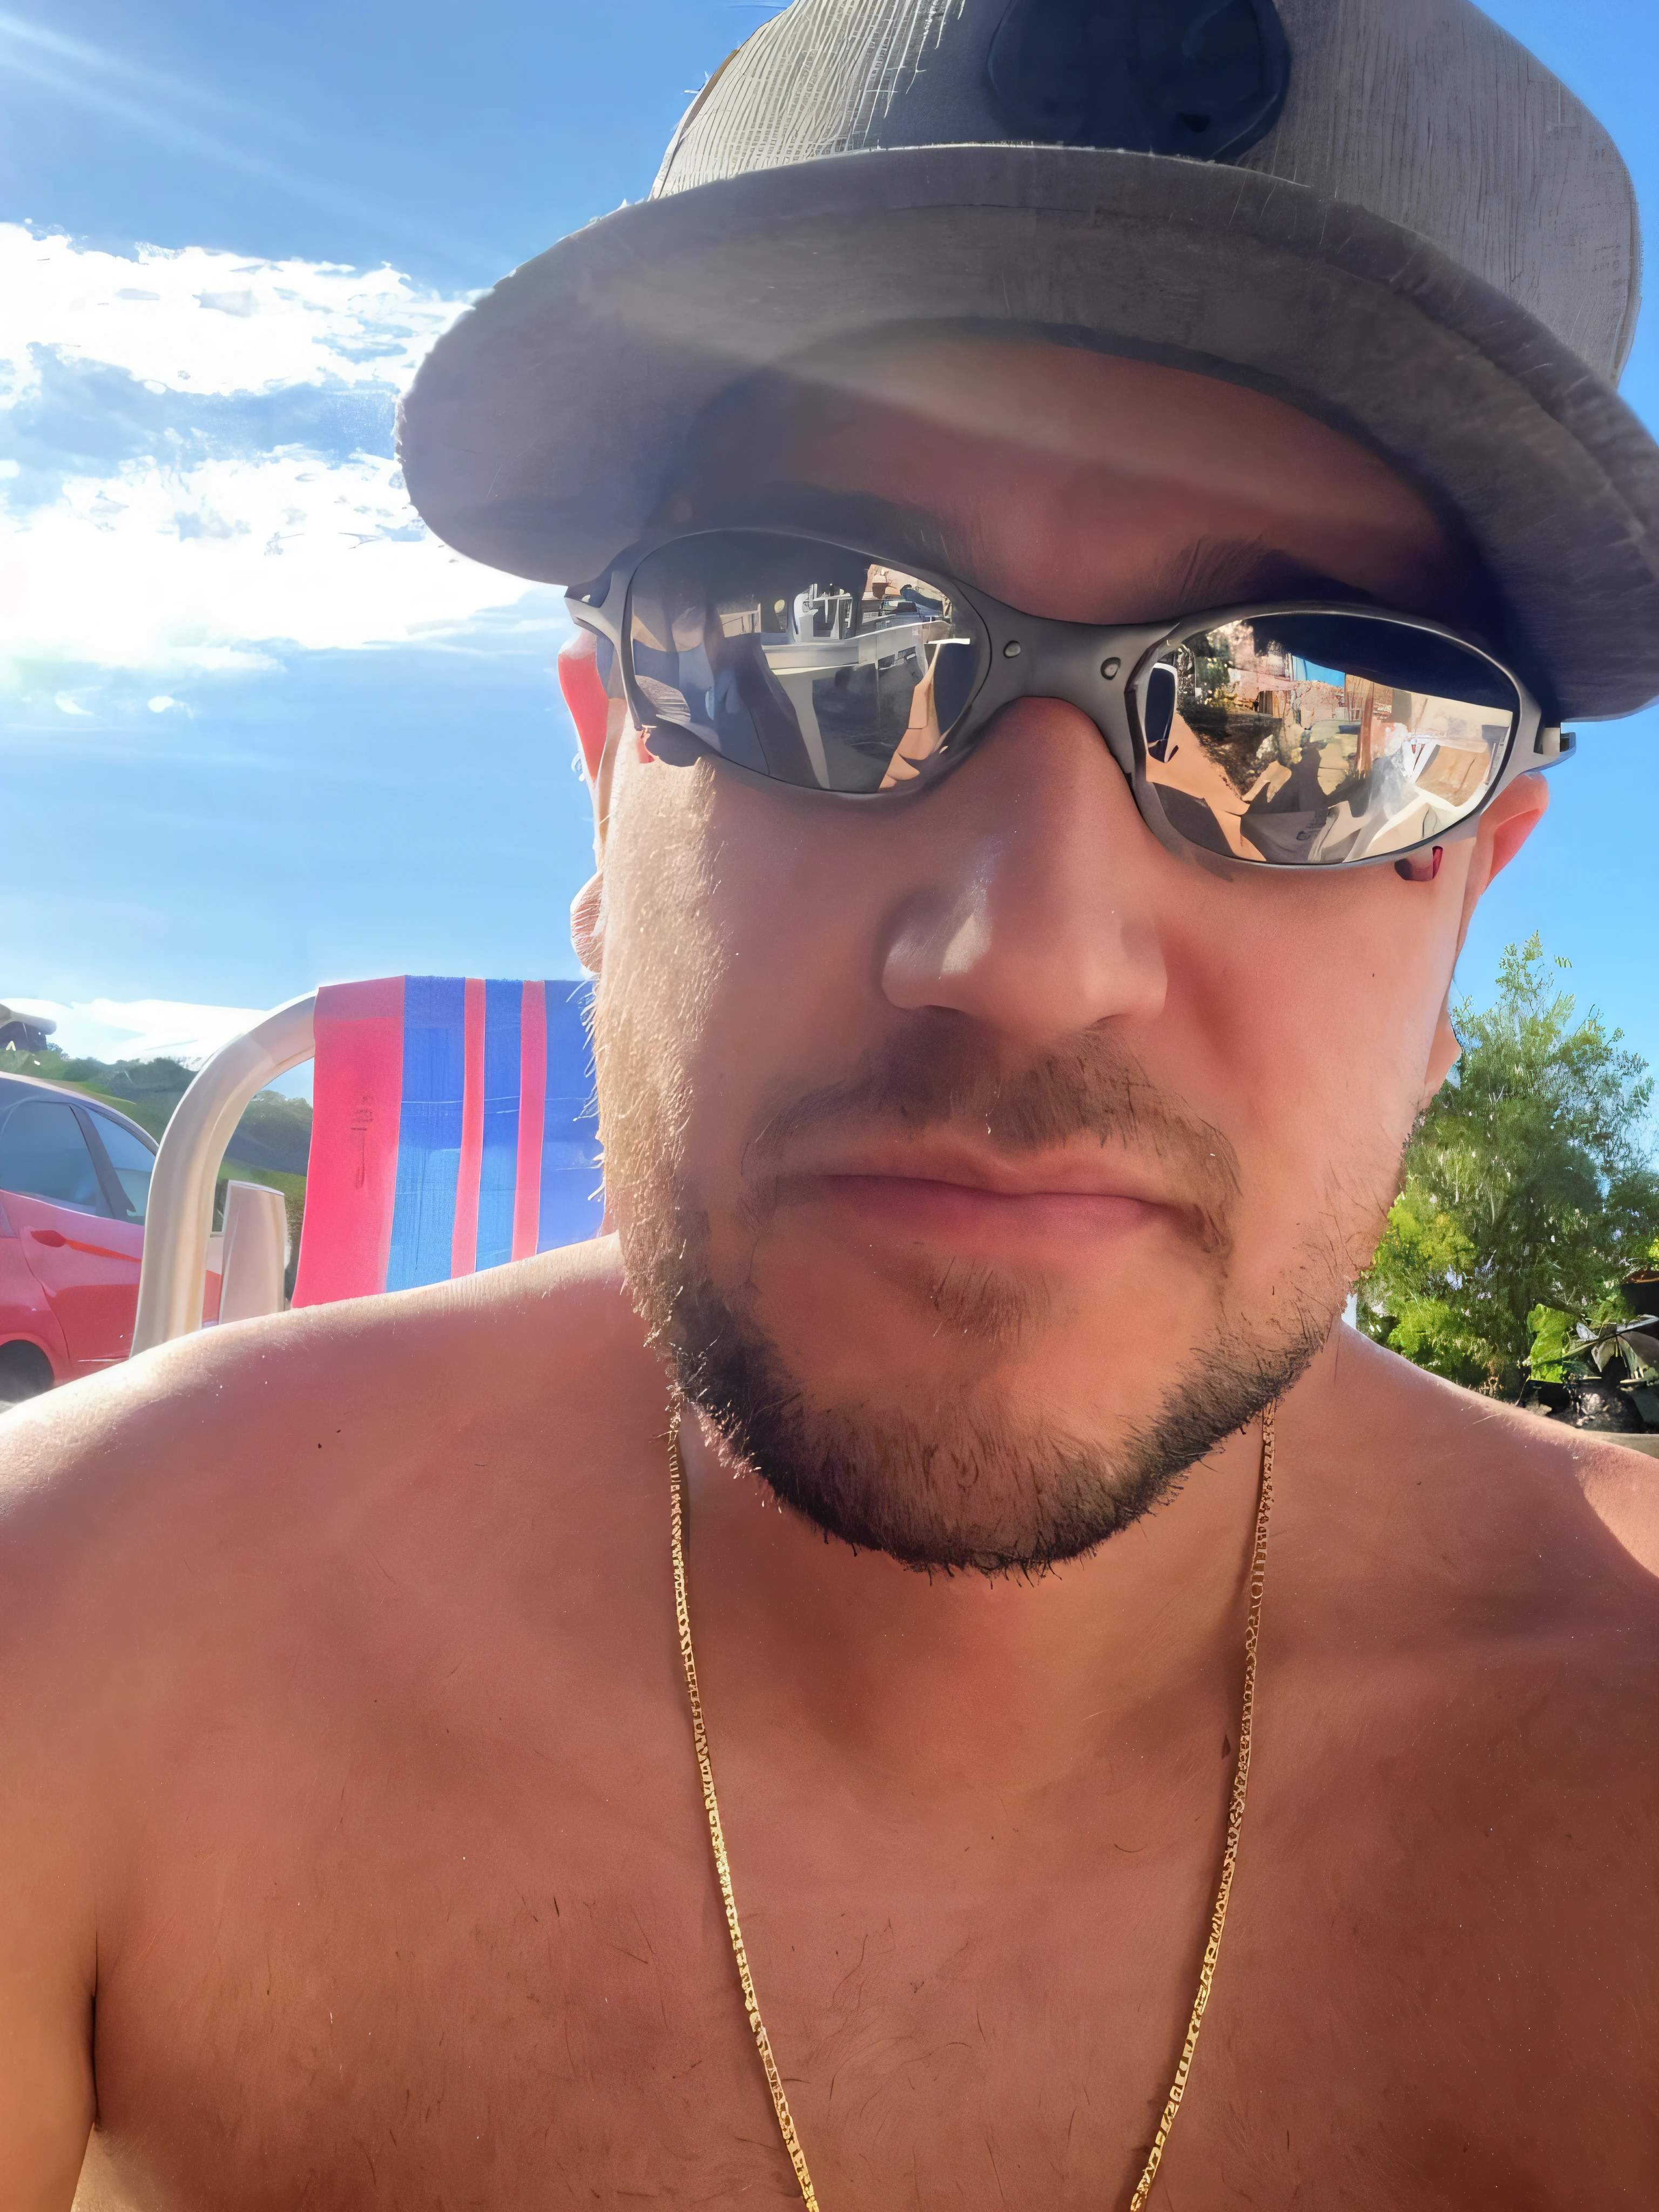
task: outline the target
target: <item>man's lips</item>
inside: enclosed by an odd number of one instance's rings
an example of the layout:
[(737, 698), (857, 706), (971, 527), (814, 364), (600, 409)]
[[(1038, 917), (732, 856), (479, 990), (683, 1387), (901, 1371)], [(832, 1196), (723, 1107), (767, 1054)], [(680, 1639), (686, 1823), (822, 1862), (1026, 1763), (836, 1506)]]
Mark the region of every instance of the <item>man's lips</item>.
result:
[(938, 1146), (925, 1141), (860, 1151), (853, 1156), (800, 1164), (778, 1178), (775, 1194), (781, 1204), (824, 1202), (855, 1219), (866, 1231), (959, 1243), (988, 1239), (1116, 1235), (1186, 1213), (1182, 1202), (1131, 1162), (1103, 1154), (1097, 1146), (1023, 1163), (963, 1146)]
[(952, 1243), (1061, 1236), (1094, 1237), (1125, 1232), (1168, 1215), (1170, 1209), (1122, 1194), (1036, 1188), (1012, 1192), (926, 1177), (848, 1174), (826, 1176), (817, 1180), (824, 1200), (878, 1234), (917, 1237)]

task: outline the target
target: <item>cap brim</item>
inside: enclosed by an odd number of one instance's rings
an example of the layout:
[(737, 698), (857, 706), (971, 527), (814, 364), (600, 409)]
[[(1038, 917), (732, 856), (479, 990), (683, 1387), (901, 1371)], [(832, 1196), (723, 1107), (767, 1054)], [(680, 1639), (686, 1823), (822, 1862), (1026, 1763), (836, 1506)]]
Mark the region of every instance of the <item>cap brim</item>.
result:
[(1414, 233), (1272, 178), (1215, 164), (1079, 148), (948, 146), (854, 153), (748, 174), (626, 208), (571, 236), (502, 282), (456, 324), (423, 362), (400, 413), (400, 453), (411, 498), (434, 532), (462, 553), (530, 580), (586, 582), (641, 531), (698, 410), (733, 380), (862, 329), (932, 322), (1037, 331), (1194, 368), (1267, 390), (1370, 445), (1461, 520), (1503, 599), (1519, 665), (1554, 713), (1595, 717), (1630, 713), (1659, 693), (1659, 449), (1629, 409), (1540, 322)]

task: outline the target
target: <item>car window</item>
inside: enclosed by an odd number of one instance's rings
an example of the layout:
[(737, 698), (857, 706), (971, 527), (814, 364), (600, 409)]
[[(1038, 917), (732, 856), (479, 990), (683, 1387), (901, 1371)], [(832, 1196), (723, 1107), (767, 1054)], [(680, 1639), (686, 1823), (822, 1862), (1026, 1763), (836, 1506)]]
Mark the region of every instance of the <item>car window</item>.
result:
[(105, 1203), (92, 1155), (73, 1109), (67, 1103), (45, 1100), (23, 1103), (13, 1109), (0, 1127), (0, 1188), (93, 1212), (105, 1212)]
[(89, 1111), (125, 1197), (127, 1219), (139, 1223), (144, 1220), (155, 1156), (140, 1137), (112, 1117), (94, 1108)]

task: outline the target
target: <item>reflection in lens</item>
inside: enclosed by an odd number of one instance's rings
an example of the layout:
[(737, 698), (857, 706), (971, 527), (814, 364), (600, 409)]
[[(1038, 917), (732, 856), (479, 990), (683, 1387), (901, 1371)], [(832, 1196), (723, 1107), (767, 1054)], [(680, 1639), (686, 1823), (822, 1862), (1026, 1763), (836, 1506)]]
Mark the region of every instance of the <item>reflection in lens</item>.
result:
[[(1141, 684), (1147, 776), (1173, 828), (1194, 843), (1242, 860), (1327, 866), (1398, 853), (1433, 838), (1472, 812), (1492, 786), (1505, 760), (1520, 702), (1512, 681), (1476, 650), (1387, 617), (1289, 613), (1250, 618), (1188, 635)], [(1176, 697), (1172, 720), (1154, 690), (1172, 667)]]
[(686, 728), (728, 760), (793, 784), (854, 794), (892, 789), (914, 780), (944, 750), (982, 675), (987, 656), (977, 623), (935, 582), (833, 546), (757, 532), (717, 532), (681, 539), (648, 556), (635, 574), (629, 608), (633, 683), (654, 720)]

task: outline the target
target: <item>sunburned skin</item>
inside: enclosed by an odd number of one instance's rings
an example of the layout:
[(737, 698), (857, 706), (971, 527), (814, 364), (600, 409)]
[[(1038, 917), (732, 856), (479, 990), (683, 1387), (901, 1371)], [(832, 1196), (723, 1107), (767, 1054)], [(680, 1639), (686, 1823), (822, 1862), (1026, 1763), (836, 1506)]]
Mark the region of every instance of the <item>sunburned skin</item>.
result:
[[(1380, 1235), (1407, 1133), (1455, 1047), (1441, 1013), (1467, 912), (1543, 805), (1536, 780), (1500, 800), (1429, 886), (1372, 867), (1334, 879), (1260, 873), (1219, 880), (1158, 845), (1094, 726), (1075, 708), (1025, 699), (938, 791), (879, 812), (656, 763), (636, 741), (620, 746), (601, 905), (578, 918), (594, 934), (602, 1107), (609, 1105), (607, 1193), (635, 1282), (692, 1243), (717, 1294), (766, 1332), (791, 1399), (798, 1379), (837, 1440), (856, 1405), (866, 1464), (872, 1425), (917, 1421), (947, 1462), (983, 1460), (985, 1431), (1017, 1437), (1019, 1474), (973, 1484), (980, 1551), (1024, 1557), (1012, 1499), (1040, 1431), (1122, 1458), (1157, 1420), (1177, 1377), (1273, 1370), (1327, 1330)], [(1232, 602), (1297, 577), (1435, 617), (1466, 615), (1454, 547), (1425, 506), (1370, 456), (1263, 396), (1146, 365), (1020, 343), (966, 339), (817, 360), (804, 391), (769, 380), (716, 410), (680, 487), (686, 527), (775, 514), (811, 476), (816, 499), (880, 502), (988, 589), (1042, 616), (1126, 621)], [(863, 1099), (800, 1126), (801, 1103), (920, 1058), (958, 1104), (879, 1115)], [(1038, 1091), (1056, 1054), (1082, 1094), (1053, 1142), (1017, 1152), (992, 1124)], [(1139, 1127), (1102, 1133), (1099, 1111), (1127, 1095)]]
[[(1241, 1333), (1274, 1341), (1294, 1304), (1322, 1344), (1282, 1401), (1250, 1803), (1216, 1990), (1153, 2207), (1610, 2207), (1651, 2203), (1655, 1577), (1659, 1538), (1646, 1462), (1441, 1384), (1328, 1321), (1376, 1228), (1412, 1117), (1450, 1063), (1443, 1000), (1468, 913), (1542, 809), (1535, 782), (1512, 787), (1425, 884), (1376, 867), (1327, 883), (1207, 875), (1156, 844), (1097, 733), (1069, 708), (1028, 700), (920, 805), (865, 813), (655, 762), (631, 732), (580, 732), (608, 793), (599, 874), (575, 906), (576, 942), (600, 974), (603, 1103), (617, 1237), (443, 1288), (226, 1328), (4, 1416), (0, 1596), (0, 2156), (7, 2212), (350, 2212), (799, 2203), (740, 2003), (710, 1866), (672, 1618), (664, 1373), (623, 1274), (661, 1258), (665, 1206), (819, 1401), (939, 1423), (989, 1407), (1012, 1435), (1059, 1419), (1108, 1455)], [(759, 1996), (824, 2212), (1078, 2212), (1126, 2203), (1172, 2074), (1200, 1958), (1233, 1765), (1259, 1426), (1226, 1438), (1159, 1505), (1090, 1555), (1032, 1575), (927, 1574), (826, 1539), (729, 1464), (695, 1416), (686, 1425), (691, 1608), (726, 1829)], [(688, 525), (774, 510), (787, 487), (922, 517), (985, 588), (1044, 612), (1108, 619), (1250, 594), (1272, 565), (1477, 628), (1486, 619), (1454, 538), (1377, 460), (1268, 398), (1141, 365), (980, 341), (848, 357), (830, 391), (763, 393), (710, 424), (673, 490)], [(977, 1110), (988, 1066), (1016, 1091), (1044, 1058), (1139, 1073), (1150, 1113), (1112, 1139), (1018, 1146), (997, 1116), (858, 1127), (859, 1068), (954, 1054)], [(1000, 1462), (950, 1510), (1017, 1525), (1030, 1502)]]

